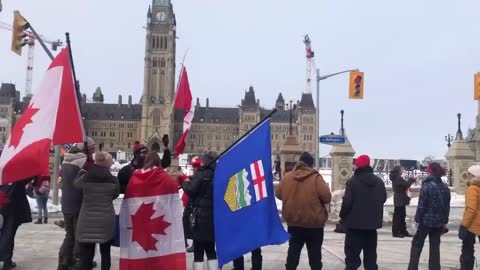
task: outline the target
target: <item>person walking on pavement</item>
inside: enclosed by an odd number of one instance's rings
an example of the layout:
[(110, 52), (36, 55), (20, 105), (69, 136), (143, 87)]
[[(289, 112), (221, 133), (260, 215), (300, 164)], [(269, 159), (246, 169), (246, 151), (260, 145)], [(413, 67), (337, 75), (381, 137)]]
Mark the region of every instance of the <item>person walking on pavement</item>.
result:
[(194, 250), (194, 257), (193, 270), (202, 270), (204, 262), (204, 255), (207, 255), (207, 262), (208, 270), (217, 270), (218, 266), (217, 257), (215, 249), (215, 243), (213, 209), (213, 178), (216, 166), (215, 160), (219, 154), (213, 152), (206, 152), (201, 158), (201, 167), (191, 178), (186, 180), (182, 185), (183, 190), (187, 193), (192, 203), (192, 211), (190, 215), (190, 224), (192, 231)]
[[(134, 157), (130, 164), (122, 168), (118, 173), (118, 179), (120, 186), (120, 193), (124, 194), (127, 187), (130, 179), (134, 171), (138, 169), (142, 169), (144, 165), (145, 160), (149, 152), (148, 148), (144, 145), (137, 141), (136, 141), (134, 145), (133, 153)], [(171, 152), (168, 147), (169, 141), (168, 135), (164, 135), (162, 138), (162, 142), (164, 146), (164, 150), (161, 162), (161, 167), (164, 169), (168, 168), (171, 164)]]
[(76, 266), (76, 270), (90, 270), (93, 266), (92, 264), (95, 251), (95, 244), (100, 244), (101, 262), (101, 270), (109, 270), (111, 266), (110, 250), (115, 232), (116, 223), (113, 202), (119, 195), (120, 189), (118, 181), (110, 172), (110, 168), (113, 163), (111, 154), (104, 152), (97, 152), (95, 155), (95, 164), (91, 166), (88, 170), (82, 170), (74, 183), (75, 187), (83, 191), (83, 199), (78, 221), (76, 233), (76, 238), (79, 244), (79, 254), (80, 259)]
[(450, 208), (450, 191), (447, 185), (442, 181), (441, 177), (445, 175), (445, 171), (439, 163), (432, 162), (427, 169), (428, 177), (423, 181), (420, 193), (418, 205), (415, 217), (415, 221), (418, 226), (417, 231), (412, 241), (409, 266), (407, 270), (417, 270), (418, 268), (420, 257), (426, 237), (429, 236), (429, 242), (430, 246), (429, 251), (429, 270), (440, 270), (440, 239), (442, 234), (446, 232), (446, 224), (448, 224)]
[[(263, 256), (262, 258), (261, 247), (251, 251), (252, 266), (251, 270), (262, 270), (262, 264)], [(242, 256), (238, 258), (236, 258), (233, 262), (233, 270), (244, 270), (244, 257)]]
[(8, 270), (16, 268), (16, 263), (12, 261), (13, 257), (14, 247), (16, 232), (21, 224), (32, 222), (31, 210), (26, 196), (26, 185), (33, 179), (27, 179), (25, 180), (19, 181), (9, 185), (0, 186), (0, 188), (8, 197), (9, 202), (1, 209), (4, 220), (0, 240), (0, 261), (3, 261), (3, 270)]
[(38, 210), (38, 220), (34, 224), (48, 224), (48, 210), (47, 206), (48, 198), (50, 190), (50, 176), (42, 176), (40, 177), (35, 177), (33, 181), (29, 184), (33, 187)]
[(462, 247), (460, 259), (461, 270), (473, 270), (475, 263), (475, 252), (474, 248), (476, 237), (480, 235), (480, 165), (474, 165), (468, 168), (468, 181), (467, 183), (468, 187), (465, 196), (465, 209), (462, 222), (459, 231), (459, 237), (462, 241)]
[(324, 237), (324, 228), (325, 224), (328, 219), (328, 213), (325, 205), (330, 203), (332, 197), (329, 187), (319, 173), (313, 167), (314, 159), (310, 153), (303, 152), (300, 157), (298, 162), (293, 170), (285, 174), (276, 188), (275, 192), (277, 198), (283, 202), (282, 211), (282, 215), (288, 226), (288, 231), (291, 236), (290, 240), (286, 265), (286, 270), (294, 270), (298, 267), (301, 251), (306, 243), (310, 266), (312, 270), (317, 270), (322, 269), (322, 255), (321, 251)]
[(392, 226), (392, 236), (397, 238), (412, 237), (412, 236), (407, 230), (405, 219), (406, 219), (406, 207), (410, 202), (409, 188), (415, 181), (415, 179), (411, 178), (407, 181), (402, 177), (402, 170), (401, 166), (396, 166), (390, 173), (389, 177), (392, 183), (392, 187), (394, 195), (394, 210)]
[(387, 198), (387, 194), (383, 180), (378, 177), (373, 173), (373, 169), (370, 165), (370, 158), (366, 155), (361, 155), (355, 161), (355, 171), (346, 188), (341, 208), (340, 214), (341, 222), (346, 229), (345, 244), (344, 248), (345, 252), (345, 256), (346, 270), (351, 270), (358, 269), (361, 265), (360, 253), (363, 251), (363, 263), (365, 270), (377, 270), (377, 229), (382, 228), (383, 222), (383, 208)]
[(88, 168), (94, 162), (90, 159), (95, 151), (96, 145), (94, 141), (89, 137), (87, 137), (87, 152), (89, 156), (88, 160), (84, 150), (84, 143), (78, 143), (73, 145), (69, 152), (65, 155), (64, 160), (61, 166), (61, 173), (62, 183), (61, 187), (62, 193), (61, 202), (64, 221), (65, 237), (59, 251), (58, 265), (57, 270), (69, 270), (75, 263), (78, 258), (78, 244), (75, 237), (78, 217), (82, 203), (83, 197), (82, 190), (76, 189), (74, 186), (74, 181), (82, 168)]

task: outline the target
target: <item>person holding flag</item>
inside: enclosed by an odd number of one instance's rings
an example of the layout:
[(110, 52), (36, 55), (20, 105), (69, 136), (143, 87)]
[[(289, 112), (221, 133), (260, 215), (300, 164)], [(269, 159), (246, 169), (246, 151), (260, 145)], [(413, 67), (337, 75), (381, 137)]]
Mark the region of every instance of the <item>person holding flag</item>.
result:
[(183, 191), (190, 197), (192, 207), (190, 215), (190, 227), (192, 231), (194, 251), (194, 257), (193, 270), (203, 270), (204, 256), (207, 255), (207, 262), (208, 270), (218, 270), (217, 256), (215, 249), (215, 236), (214, 229), (213, 206), (213, 182), (216, 164), (217, 153), (213, 152), (206, 152), (201, 158), (201, 168), (189, 179), (182, 184)]
[(151, 152), (146, 157), (143, 168), (134, 171), (126, 189), (125, 196), (121, 206), (120, 217), (120, 270), (146, 270), (155, 269), (186, 270), (186, 256), (182, 220), (182, 206), (176, 181), (161, 167), (161, 161), (157, 153)]
[[(61, 145), (80, 141), (85, 142), (86, 138), (82, 120), (77, 92), (74, 83), (70, 53), (68, 48), (64, 48), (51, 63), (36, 93), (13, 128), (0, 157), (0, 186), (12, 183), (14, 187), (18, 187), (18, 195), (22, 195), (22, 201), (27, 201), (23, 197), (25, 190), (24, 180), (37, 176), (49, 174), (49, 165), (50, 149), (52, 145)], [(15, 266), (10, 257), (3, 269), (10, 269)], [(16, 222), (14, 233), (20, 223)], [(13, 241), (11, 247), (13, 251)]]
[(260, 248), (269, 245), (278, 245), (287, 241), (289, 236), (283, 227), (279, 216), (275, 201), (272, 172), (270, 118), (275, 109), (262, 121), (244, 135), (233, 145), (220, 155), (216, 164), (215, 174), (213, 183), (214, 187), (214, 227), (217, 252), (219, 265), (222, 266), (234, 260), (234, 267), (241, 267), (240, 262), (242, 255), (254, 251), (256, 261), (251, 263), (255, 270), (261, 268), (261, 259)]

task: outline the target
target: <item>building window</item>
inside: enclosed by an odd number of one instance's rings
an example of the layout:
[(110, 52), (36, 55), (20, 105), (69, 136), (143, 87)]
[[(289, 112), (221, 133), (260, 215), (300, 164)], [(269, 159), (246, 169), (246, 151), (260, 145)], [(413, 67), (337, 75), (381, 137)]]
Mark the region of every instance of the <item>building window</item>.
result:
[(130, 142), (127, 144), (127, 148), (130, 149), (131, 147), (131, 143)]
[(163, 67), (165, 67), (165, 59), (163, 58), (161, 58), (160, 66)]
[(155, 57), (153, 60), (153, 67), (157, 67), (158, 65), (157, 59)]
[(113, 148), (114, 145), (112, 141), (110, 144), (110, 148)]

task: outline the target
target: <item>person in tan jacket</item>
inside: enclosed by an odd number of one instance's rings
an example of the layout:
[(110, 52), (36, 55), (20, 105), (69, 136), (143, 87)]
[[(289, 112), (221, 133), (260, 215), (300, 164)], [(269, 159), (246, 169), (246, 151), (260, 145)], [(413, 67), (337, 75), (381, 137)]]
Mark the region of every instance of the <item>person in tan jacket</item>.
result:
[(324, 227), (328, 217), (328, 213), (325, 205), (331, 202), (331, 193), (329, 187), (322, 177), (313, 167), (314, 159), (309, 153), (303, 152), (299, 161), (294, 169), (283, 176), (275, 191), (276, 197), (283, 201), (282, 216), (287, 223), (289, 232), (291, 236), (289, 246), (286, 267), (287, 270), (295, 270), (299, 264), (300, 254), (305, 243), (308, 251), (309, 263), (312, 270), (318, 270), (322, 269), (322, 256), (321, 252), (324, 233)]
[(459, 237), (462, 241), (462, 253), (460, 257), (461, 270), (472, 270), (475, 264), (474, 249), (475, 240), (476, 236), (480, 235), (480, 165), (473, 165), (468, 170), (469, 179), (467, 183), (468, 187), (465, 196), (465, 210), (462, 222), (459, 231)]

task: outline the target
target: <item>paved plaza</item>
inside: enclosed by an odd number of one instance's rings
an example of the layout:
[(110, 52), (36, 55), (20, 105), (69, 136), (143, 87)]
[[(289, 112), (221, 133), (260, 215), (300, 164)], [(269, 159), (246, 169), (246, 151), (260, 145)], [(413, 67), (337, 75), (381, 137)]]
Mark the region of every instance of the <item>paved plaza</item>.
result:
[[(55, 270), (56, 266), (58, 249), (64, 236), (64, 231), (53, 224), (54, 218), (50, 224), (38, 225), (30, 224), (22, 225), (17, 235), (15, 254), (14, 258), (18, 265), (18, 270)], [(403, 270), (407, 269), (411, 239), (402, 239), (392, 238), (389, 232), (390, 228), (386, 227), (380, 231), (379, 236), (378, 259), (379, 269), (386, 270)], [(343, 247), (344, 235), (333, 233), (333, 226), (330, 225), (325, 228), (325, 238), (323, 248), (323, 257), (324, 269), (331, 270), (344, 269), (344, 262)], [(460, 252), (461, 244), (457, 237), (456, 231), (452, 231), (442, 238), (441, 255), (442, 269), (458, 269), (458, 257)], [(284, 269), (284, 265), (288, 247), (288, 243), (281, 246), (267, 247), (263, 249), (264, 265), (264, 270), (277, 270)], [(112, 248), (112, 270), (118, 269), (119, 252), (119, 248)], [(298, 270), (305, 270), (309, 269), (307, 256), (304, 250)], [(428, 241), (422, 256), (420, 269), (427, 269), (426, 265), (428, 250)], [(188, 269), (191, 269), (192, 254), (188, 254)], [(246, 262), (246, 269), (249, 269), (250, 263), (250, 259), (247, 255)], [(233, 267), (229, 265), (223, 268), (229, 270)], [(99, 257), (95, 260), (99, 261)]]

